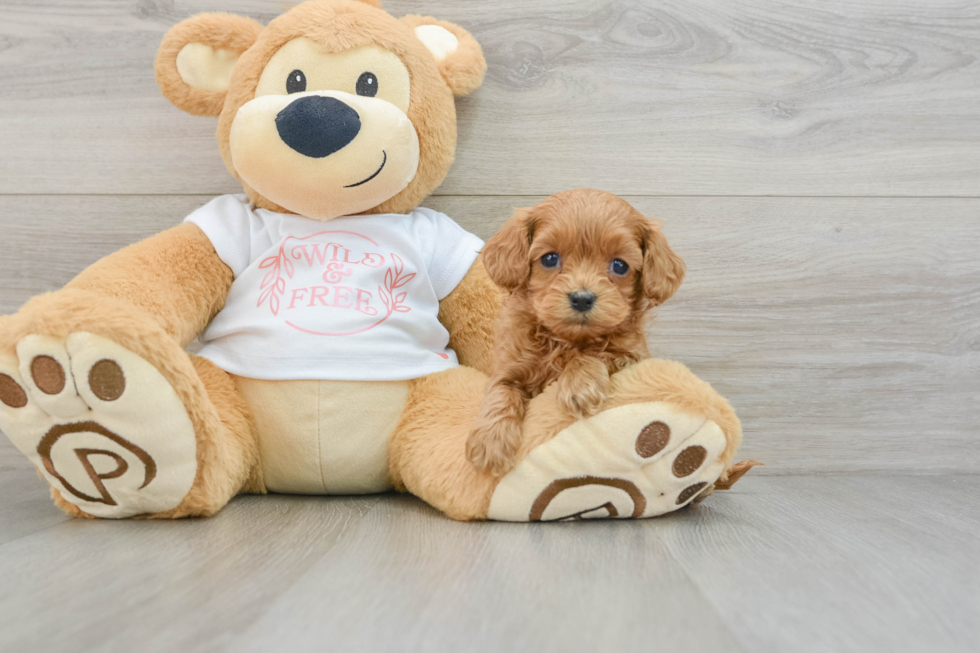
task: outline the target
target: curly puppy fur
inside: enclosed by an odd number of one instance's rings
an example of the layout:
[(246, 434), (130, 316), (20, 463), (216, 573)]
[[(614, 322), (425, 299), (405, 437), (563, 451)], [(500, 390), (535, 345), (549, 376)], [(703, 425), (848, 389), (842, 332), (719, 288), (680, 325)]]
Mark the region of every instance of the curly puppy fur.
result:
[(560, 193), (531, 208), (519, 209), (484, 248), (483, 259), (490, 278), (507, 292), (497, 323), (494, 368), (481, 410), (467, 441), (467, 457), (477, 468), (501, 476), (512, 467), (520, 446), (522, 423), (527, 402), (553, 381), (557, 381), (558, 403), (570, 414), (580, 418), (596, 413), (607, 397), (611, 374), (649, 356), (644, 334), (645, 319), (651, 309), (675, 294), (686, 272), (683, 260), (671, 250), (658, 224), (615, 195), (597, 190), (581, 189)]

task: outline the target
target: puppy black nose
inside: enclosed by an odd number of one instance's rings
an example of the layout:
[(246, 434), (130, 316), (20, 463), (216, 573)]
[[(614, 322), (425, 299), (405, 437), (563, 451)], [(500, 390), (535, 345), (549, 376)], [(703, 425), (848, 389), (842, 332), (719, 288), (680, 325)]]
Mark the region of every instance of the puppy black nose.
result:
[(576, 291), (568, 294), (569, 301), (571, 306), (575, 311), (582, 312), (587, 312), (595, 305), (596, 296), (594, 293), (586, 291)]
[(279, 135), (288, 146), (301, 154), (313, 158), (322, 158), (330, 155), (346, 146), (356, 137), (360, 130), (361, 124), (358, 113), (352, 108), (336, 98), (317, 96), (307, 96), (292, 102), (278, 114), (275, 120)]

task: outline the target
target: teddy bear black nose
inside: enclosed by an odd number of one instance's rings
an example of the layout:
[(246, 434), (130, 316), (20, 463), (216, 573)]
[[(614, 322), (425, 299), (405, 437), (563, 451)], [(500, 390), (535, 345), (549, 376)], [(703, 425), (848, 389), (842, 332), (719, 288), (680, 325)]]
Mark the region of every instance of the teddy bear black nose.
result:
[(594, 293), (586, 291), (576, 291), (568, 294), (569, 301), (571, 306), (575, 311), (582, 312), (587, 312), (595, 305), (596, 296)]
[(308, 96), (296, 100), (280, 111), (275, 120), (279, 135), (288, 146), (303, 155), (314, 158), (322, 158), (330, 155), (346, 146), (358, 135), (361, 125), (359, 115), (353, 108), (336, 98), (317, 96)]

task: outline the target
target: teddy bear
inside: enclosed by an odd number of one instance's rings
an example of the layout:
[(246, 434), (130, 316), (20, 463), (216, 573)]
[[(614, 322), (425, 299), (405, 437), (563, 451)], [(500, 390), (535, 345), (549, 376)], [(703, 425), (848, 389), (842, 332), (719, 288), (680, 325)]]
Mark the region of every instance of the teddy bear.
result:
[[(220, 156), (245, 193), (215, 198), (177, 226), (97, 261), (60, 290), (33, 298), (16, 314), (0, 318), (0, 427), (50, 484), (53, 502), (70, 515), (93, 518), (210, 516), (242, 493), (355, 494), (406, 490), (458, 520), (546, 521), (609, 517), (649, 517), (673, 511), (705, 496), (726, 479), (741, 438), (741, 425), (728, 402), (680, 363), (647, 359), (615, 373), (600, 411), (584, 420), (562, 410), (551, 387), (532, 400), (527, 408), (516, 466), (500, 477), (477, 468), (466, 458), (465, 441), (480, 406), (492, 357), (493, 325), (501, 293), (488, 277), (480, 254), (482, 241), (441, 213), (418, 206), (443, 181), (455, 156), (456, 136), (455, 99), (480, 87), (487, 64), (472, 34), (451, 23), (416, 15), (394, 18), (375, 0), (313, 0), (297, 5), (265, 25), (230, 14), (200, 14), (176, 25), (164, 37), (154, 66), (159, 86), (172, 105), (194, 115), (216, 118)], [(187, 345), (199, 337), (204, 348), (189, 354)]]

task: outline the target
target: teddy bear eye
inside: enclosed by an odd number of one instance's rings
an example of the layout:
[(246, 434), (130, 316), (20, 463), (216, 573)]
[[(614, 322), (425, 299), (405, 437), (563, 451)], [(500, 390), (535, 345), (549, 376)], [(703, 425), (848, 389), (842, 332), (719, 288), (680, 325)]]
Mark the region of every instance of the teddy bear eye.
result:
[(356, 91), (359, 96), (373, 97), (378, 93), (378, 81), (375, 75), (370, 72), (364, 72), (359, 77), (356, 84)]
[(548, 268), (554, 268), (558, 266), (560, 262), (560, 257), (558, 253), (554, 252), (550, 252), (542, 256), (540, 260), (543, 267)]
[(287, 78), (286, 86), (287, 92), (290, 94), (300, 92), (305, 92), (307, 88), (307, 81), (305, 75), (302, 71), (297, 69), (292, 71)]
[(624, 261), (620, 259), (614, 259), (610, 264), (610, 271), (614, 274), (618, 276), (623, 276), (628, 273), (629, 269), (629, 265)]

